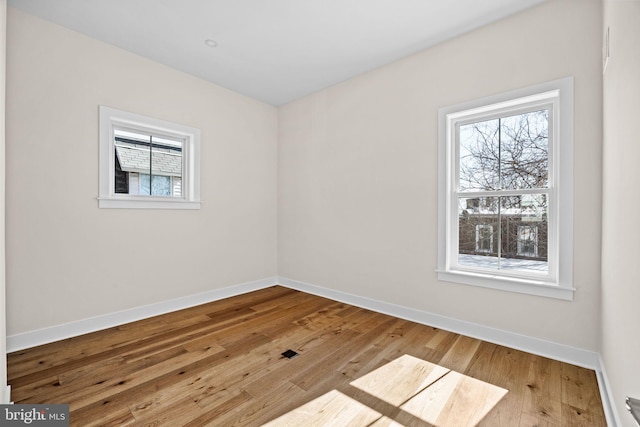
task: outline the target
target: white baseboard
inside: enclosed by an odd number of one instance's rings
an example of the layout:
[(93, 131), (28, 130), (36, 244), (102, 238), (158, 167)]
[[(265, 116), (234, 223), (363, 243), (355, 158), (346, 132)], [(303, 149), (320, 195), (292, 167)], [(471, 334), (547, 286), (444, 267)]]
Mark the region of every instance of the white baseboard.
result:
[(6, 385), (5, 393), (3, 399), (2, 404), (13, 404), (13, 402), (11, 400), (11, 385)]
[(609, 427), (622, 426), (622, 424), (617, 411), (614, 397), (611, 391), (612, 390), (607, 376), (603, 359), (599, 355), (599, 367), (596, 371), (601, 398), (607, 421)]
[(238, 295), (272, 286), (278, 282), (276, 276), (233, 286), (178, 298), (171, 300), (99, 316), (28, 332), (7, 336), (7, 352), (9, 353), (24, 349), (116, 326), (190, 307)]

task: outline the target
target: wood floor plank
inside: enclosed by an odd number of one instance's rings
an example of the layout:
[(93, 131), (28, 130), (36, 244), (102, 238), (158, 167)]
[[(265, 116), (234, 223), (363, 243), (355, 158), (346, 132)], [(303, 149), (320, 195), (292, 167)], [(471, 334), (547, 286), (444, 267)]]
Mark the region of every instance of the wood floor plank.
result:
[(289, 381), (282, 381), (267, 389), (261, 391), (246, 405), (240, 405), (220, 416), (208, 418), (208, 423), (199, 425), (232, 427), (251, 426), (261, 426), (268, 422), (293, 410), (311, 400), (308, 393)]
[(244, 340), (236, 342), (236, 345), (228, 348), (223, 353), (216, 353), (203, 359), (200, 359), (165, 374), (159, 375), (147, 382), (125, 390), (113, 390), (111, 395), (102, 400), (83, 407), (77, 410), (77, 413), (83, 416), (86, 412), (103, 411), (108, 411), (110, 407), (118, 407), (123, 404), (138, 400), (142, 396), (146, 396), (159, 389), (171, 387), (180, 382), (185, 378), (194, 377), (202, 374), (221, 361), (230, 358), (235, 354), (239, 354), (240, 349), (246, 346), (251, 347), (269, 342), (269, 338), (259, 335), (246, 336)]
[(475, 426), (489, 413), (508, 391), (496, 386), (470, 377), (455, 371), (450, 371), (431, 386), (421, 392), (400, 407), (406, 411), (419, 418), (438, 426)]
[(464, 336), (458, 336), (442, 359), (438, 363), (442, 366), (447, 367), (448, 369), (460, 372), (465, 372), (469, 366), (477, 351), (482, 341)]
[[(256, 291), (7, 355), (12, 397), (17, 403), (70, 403), (71, 426), (207, 426), (316, 425), (449, 427), (482, 426), (606, 426), (595, 373), (589, 370), (301, 292), (277, 286)], [(292, 359), (284, 358), (281, 353), (288, 348), (300, 353)]]
[(602, 406), (597, 387), (597, 382), (594, 372), (574, 365), (563, 364), (561, 367), (562, 377), (562, 421), (563, 425), (589, 425), (598, 426), (606, 424), (599, 424), (598, 417), (594, 417), (594, 408), (598, 408)]
[(112, 427), (123, 426), (130, 426), (135, 423), (135, 419), (128, 406), (126, 405), (120, 405), (116, 406), (111, 406), (109, 411), (96, 411), (81, 413), (75, 412), (71, 412), (72, 416), (70, 414), (70, 424), (74, 426), (91, 427), (114, 426)]
[(325, 394), (268, 423), (264, 424), (265, 427), (296, 426), (365, 426), (369, 425), (380, 418), (380, 414), (371, 408), (343, 394), (336, 390), (331, 390)]
[[(233, 298), (224, 299), (155, 317), (138, 321), (69, 339), (12, 353), (12, 357), (8, 359), (9, 372), (24, 375), (54, 366), (50, 361), (55, 361), (56, 365), (68, 363), (71, 359), (84, 358), (113, 349), (121, 348), (134, 343), (140, 345), (141, 341), (179, 329), (184, 333), (184, 327), (202, 323), (203, 316), (213, 313), (222, 313), (245, 308), (271, 301), (275, 299), (285, 301), (289, 298), (299, 298), (300, 293), (286, 288), (274, 286), (263, 290), (259, 293), (249, 293)], [(221, 324), (220, 320), (215, 320), (211, 323)], [(237, 316), (230, 321), (238, 322)], [(206, 316), (205, 320), (212, 320)]]
[(529, 364), (533, 355), (516, 350), (500, 346), (497, 346), (492, 356), (490, 371), (487, 382), (508, 390), (508, 392), (504, 397), (494, 408), (491, 412), (484, 417), (479, 425), (486, 426), (515, 426), (519, 424), (526, 394), (526, 379), (528, 378)]
[(408, 355), (404, 355), (351, 382), (350, 385), (368, 394), (372, 395), (393, 405), (399, 407), (435, 383), (451, 371), (447, 368)]
[(398, 318), (397, 321), (389, 327), (388, 332), (379, 339), (371, 343), (366, 350), (357, 357), (352, 358), (339, 369), (342, 375), (349, 379), (356, 379), (363, 372), (369, 372), (377, 368), (382, 364), (406, 354), (408, 349), (407, 342), (411, 342), (415, 339), (424, 337), (423, 329), (420, 325), (407, 321)]
[(150, 406), (142, 408), (139, 407), (131, 408), (131, 412), (135, 420), (131, 426), (151, 426), (155, 427), (164, 426), (171, 427), (184, 425), (190, 422), (194, 417), (202, 414), (201, 409), (189, 398), (175, 400), (168, 404), (160, 406)]
[(561, 406), (562, 398), (562, 369), (559, 363), (543, 357), (537, 357), (532, 360), (529, 370), (525, 392), (526, 392), (523, 404), (521, 423), (526, 424), (531, 417), (539, 420), (543, 420), (549, 425), (561, 425), (562, 421), (562, 410)]
[(386, 319), (382, 318), (373, 318), (369, 320), (369, 325), (370, 329), (365, 333), (360, 333), (349, 329), (343, 333), (351, 332), (356, 335), (352, 338), (339, 343), (340, 345), (328, 348), (329, 353), (322, 357), (317, 357), (317, 363), (302, 371), (291, 379), (291, 382), (306, 390), (317, 388), (322, 386), (335, 377), (335, 373), (339, 372), (341, 367), (345, 362), (361, 353), (364, 345), (374, 339), (381, 333), (376, 327), (383, 329), (396, 320), (388, 317)]

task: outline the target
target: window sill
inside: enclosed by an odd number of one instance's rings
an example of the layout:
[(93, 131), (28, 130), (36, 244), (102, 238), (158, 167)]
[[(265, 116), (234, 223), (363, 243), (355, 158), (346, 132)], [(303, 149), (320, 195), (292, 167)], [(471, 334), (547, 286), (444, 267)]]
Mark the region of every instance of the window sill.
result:
[(147, 199), (137, 198), (128, 198), (124, 199), (114, 198), (98, 198), (98, 204), (99, 208), (121, 209), (173, 209), (196, 210), (201, 208), (201, 201), (192, 201), (151, 198)]
[(539, 296), (572, 301), (575, 288), (564, 287), (541, 281), (484, 274), (459, 271), (447, 271), (437, 270), (438, 280), (481, 287)]

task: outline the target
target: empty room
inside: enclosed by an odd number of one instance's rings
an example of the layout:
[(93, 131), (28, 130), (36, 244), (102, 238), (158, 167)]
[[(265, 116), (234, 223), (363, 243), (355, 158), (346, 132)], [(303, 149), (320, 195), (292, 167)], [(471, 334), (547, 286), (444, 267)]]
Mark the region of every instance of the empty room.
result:
[(640, 230), (632, 224), (640, 205), (635, 174), (640, 148), (635, 127), (640, 105), (640, 0), (214, 0), (0, 0), (2, 105), (0, 141), (0, 308), (0, 416), (2, 425), (143, 426), (640, 426), (639, 250)]

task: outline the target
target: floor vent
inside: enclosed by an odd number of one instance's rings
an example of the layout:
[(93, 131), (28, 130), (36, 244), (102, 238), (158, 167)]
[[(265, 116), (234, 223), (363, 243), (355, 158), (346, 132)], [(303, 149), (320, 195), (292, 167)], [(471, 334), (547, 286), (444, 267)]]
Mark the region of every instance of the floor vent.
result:
[(282, 353), (282, 356), (285, 356), (283, 357), (290, 359), (298, 355), (298, 353), (290, 349), (289, 349)]

